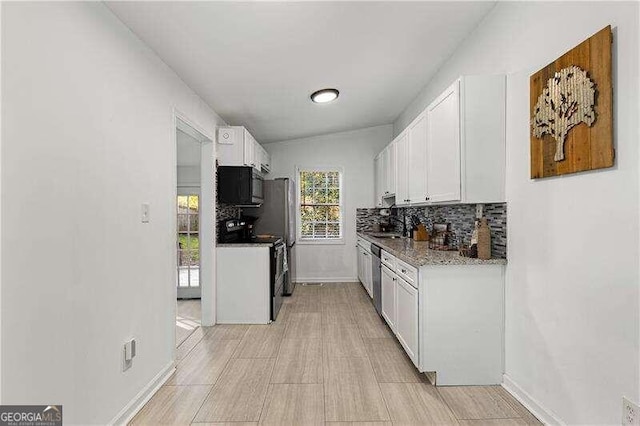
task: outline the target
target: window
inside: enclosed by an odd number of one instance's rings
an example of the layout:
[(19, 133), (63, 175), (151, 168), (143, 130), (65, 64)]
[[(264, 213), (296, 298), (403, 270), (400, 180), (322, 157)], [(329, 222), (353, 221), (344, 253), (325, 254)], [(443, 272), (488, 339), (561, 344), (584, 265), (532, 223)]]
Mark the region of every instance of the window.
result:
[(298, 169), (299, 199), (298, 242), (342, 243), (343, 232), (342, 227), (342, 171), (336, 168), (331, 169)]

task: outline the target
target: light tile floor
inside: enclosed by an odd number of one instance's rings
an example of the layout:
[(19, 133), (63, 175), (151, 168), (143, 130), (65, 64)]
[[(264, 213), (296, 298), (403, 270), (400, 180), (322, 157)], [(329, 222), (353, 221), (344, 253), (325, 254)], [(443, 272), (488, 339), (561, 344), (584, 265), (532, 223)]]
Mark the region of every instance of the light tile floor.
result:
[(180, 347), (185, 340), (200, 327), (201, 321), (201, 303), (200, 299), (186, 299), (177, 301), (176, 330), (176, 348)]
[(341, 283), (322, 286), (297, 286), (294, 295), (286, 300), (276, 322), (269, 325), (222, 325), (211, 327), (199, 327), (190, 334), (177, 349), (177, 371), (133, 420), (131, 424), (270, 425), (441, 425), (445, 424), (506, 426), (541, 424), (527, 410), (499, 386), (451, 387), (434, 387), (414, 367), (387, 327), (375, 312), (370, 300), (358, 283)]

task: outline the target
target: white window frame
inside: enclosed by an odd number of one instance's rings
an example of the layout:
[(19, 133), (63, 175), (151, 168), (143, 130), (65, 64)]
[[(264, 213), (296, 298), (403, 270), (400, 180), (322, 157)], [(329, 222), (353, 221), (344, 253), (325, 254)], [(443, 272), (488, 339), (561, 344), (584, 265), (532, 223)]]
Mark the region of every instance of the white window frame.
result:
[[(343, 184), (344, 178), (344, 169), (340, 166), (295, 166), (296, 196), (296, 243), (302, 245), (345, 245), (344, 208), (344, 188)], [(339, 172), (339, 187), (340, 201), (338, 205), (340, 210), (340, 214), (339, 223), (342, 237), (333, 239), (324, 239), (302, 238), (301, 233), (301, 199), (300, 195), (301, 189), (300, 171), (311, 172)]]

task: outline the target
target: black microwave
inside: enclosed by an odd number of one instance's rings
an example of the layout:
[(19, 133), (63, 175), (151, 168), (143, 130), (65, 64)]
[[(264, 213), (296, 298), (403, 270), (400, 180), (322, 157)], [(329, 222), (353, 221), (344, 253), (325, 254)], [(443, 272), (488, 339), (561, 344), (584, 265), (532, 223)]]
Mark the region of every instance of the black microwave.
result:
[(240, 206), (249, 206), (262, 204), (263, 200), (263, 178), (260, 172), (249, 166), (219, 166), (217, 170), (217, 190), (218, 202)]

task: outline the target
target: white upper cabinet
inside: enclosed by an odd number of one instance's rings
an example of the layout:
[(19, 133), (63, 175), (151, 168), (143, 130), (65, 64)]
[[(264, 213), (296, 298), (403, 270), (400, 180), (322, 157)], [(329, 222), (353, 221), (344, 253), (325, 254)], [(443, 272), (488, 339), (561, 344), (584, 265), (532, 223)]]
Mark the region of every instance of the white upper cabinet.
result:
[(243, 134), (244, 132), (244, 165), (251, 166), (255, 168), (260, 168), (256, 166), (256, 162), (255, 155), (257, 150), (255, 148), (256, 142), (252, 135), (244, 128)]
[(409, 173), (408, 186), (408, 198), (410, 204), (423, 203), (428, 201), (427, 188), (428, 182), (427, 169), (427, 155), (428, 151), (427, 138), (427, 114), (423, 111), (408, 127), (408, 169)]
[(250, 166), (260, 171), (269, 172), (271, 167), (271, 159), (269, 155), (266, 151), (244, 127), (240, 126), (218, 127), (217, 148), (217, 155), (218, 165), (225, 166)]
[(395, 195), (396, 191), (396, 144), (391, 144), (384, 149), (385, 156), (384, 157), (385, 161), (384, 165), (385, 171), (385, 178), (383, 182), (384, 186), (384, 195), (387, 197)]
[(391, 143), (374, 158), (375, 184), (376, 188), (375, 193), (376, 200), (374, 204), (377, 207), (391, 207), (394, 203), (394, 198), (397, 188), (397, 148), (395, 143)]
[(438, 202), (461, 201), (460, 141), (460, 122), (459, 81), (456, 81), (427, 108), (428, 130), (427, 139), (428, 157), (426, 170), (427, 174), (426, 179), (428, 183), (428, 193), (425, 197), (425, 201)]
[(381, 153), (375, 157), (374, 161), (375, 183), (374, 187), (375, 197), (375, 201), (374, 205), (377, 207), (383, 207), (384, 182), (383, 184), (384, 176), (384, 162), (383, 153)]
[[(488, 203), (505, 202), (505, 75), (487, 76), (464, 76), (454, 82), (403, 130), (385, 150), (395, 149), (389, 158), (396, 169), (390, 172), (393, 166), (385, 167), (382, 180), (386, 192), (389, 184), (393, 187), (391, 195), (395, 194), (395, 205), (400, 206), (457, 203)], [(395, 182), (391, 183), (388, 173), (395, 175)]]
[(260, 145), (256, 142), (256, 146), (260, 149), (261, 153), (260, 163), (260, 167), (262, 171), (267, 173), (271, 171), (271, 157), (269, 153)]
[(466, 76), (462, 77), (445, 90), (427, 109), (428, 130), (427, 195), (431, 203), (461, 202), (466, 203), (505, 202), (505, 90), (506, 84), (504, 75), (490, 75), (488, 76)]
[(394, 143), (396, 148), (396, 182), (395, 205), (407, 205), (410, 203), (409, 194), (409, 169), (408, 165), (409, 149), (409, 141), (408, 132), (405, 131), (398, 136)]

